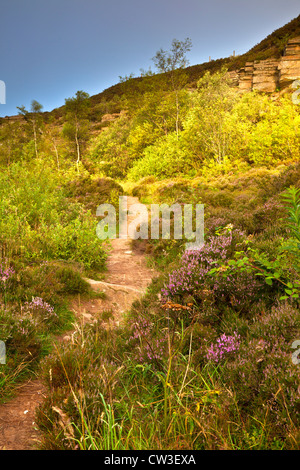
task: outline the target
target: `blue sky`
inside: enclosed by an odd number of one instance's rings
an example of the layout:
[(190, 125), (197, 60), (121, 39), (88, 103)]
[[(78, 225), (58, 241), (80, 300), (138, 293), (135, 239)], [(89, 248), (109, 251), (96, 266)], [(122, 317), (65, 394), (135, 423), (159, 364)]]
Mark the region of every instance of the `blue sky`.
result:
[(24, 105), (28, 110), (33, 99), (42, 103), (46, 112), (64, 104), (64, 99), (73, 96), (77, 90), (83, 90), (92, 95), (100, 92), (119, 81), (119, 77), (133, 73), (138, 76), (141, 69), (154, 68), (151, 59), (159, 48), (168, 49), (173, 39), (182, 40), (189, 36), (194, 46), (188, 56), (191, 65), (207, 62), (210, 55), (214, 59), (230, 56), (235, 49), (237, 55), (244, 53), (272, 32), (300, 14), (299, 0), (110, 0), (0, 0), (1, 27), (0, 32), (0, 79), (6, 83), (6, 104), (0, 104), (0, 116), (17, 114), (16, 106)]

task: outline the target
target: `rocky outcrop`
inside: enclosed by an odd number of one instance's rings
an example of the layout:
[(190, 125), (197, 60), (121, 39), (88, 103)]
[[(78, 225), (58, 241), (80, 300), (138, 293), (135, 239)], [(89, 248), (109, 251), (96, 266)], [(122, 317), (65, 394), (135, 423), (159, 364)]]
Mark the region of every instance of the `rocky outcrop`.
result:
[(252, 89), (255, 90), (267, 92), (273, 92), (277, 89), (279, 84), (279, 80), (278, 61), (270, 59), (271, 60), (258, 61), (254, 61), (253, 69), (253, 82)]
[(245, 90), (252, 90), (253, 86), (253, 78), (254, 66), (254, 62), (246, 62), (245, 66), (239, 71), (239, 82), (238, 84), (240, 89), (244, 91)]
[(279, 67), (279, 78), (280, 88), (284, 88), (288, 86), (295, 80), (300, 78), (300, 37), (289, 40), (289, 41), (285, 49), (285, 53), (280, 62)]
[(235, 73), (238, 75), (238, 86), (241, 91), (257, 90), (264, 92), (274, 92), (279, 89), (281, 90), (291, 85), (293, 81), (300, 78), (300, 37), (296, 37), (288, 41), (283, 56), (279, 59), (275, 59), (259, 60), (251, 62), (246, 62), (245, 66)]

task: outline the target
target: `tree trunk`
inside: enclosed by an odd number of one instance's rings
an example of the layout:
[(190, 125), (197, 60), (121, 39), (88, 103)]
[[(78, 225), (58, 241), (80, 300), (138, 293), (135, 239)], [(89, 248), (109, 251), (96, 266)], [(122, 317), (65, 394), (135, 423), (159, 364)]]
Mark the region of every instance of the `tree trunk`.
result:
[(176, 129), (177, 141), (179, 137), (179, 107), (178, 94), (178, 90), (176, 90)]
[(59, 157), (57, 147), (54, 139), (52, 139), (52, 141), (54, 149), (56, 155), (57, 167), (58, 171), (60, 168), (59, 161)]
[(173, 91), (175, 92), (176, 111), (176, 121), (175, 126), (177, 139), (178, 141), (179, 135), (179, 106), (178, 91), (178, 87), (176, 87), (175, 78), (174, 74), (176, 73), (175, 70), (172, 70), (171, 77)]
[(76, 116), (75, 133), (75, 139), (77, 151), (77, 160), (76, 162), (78, 172), (79, 170), (80, 154), (80, 148), (78, 138), (78, 123), (77, 118)]
[(34, 119), (33, 124), (33, 130), (34, 136), (35, 150), (36, 158), (38, 158), (37, 140), (36, 127), (36, 123)]

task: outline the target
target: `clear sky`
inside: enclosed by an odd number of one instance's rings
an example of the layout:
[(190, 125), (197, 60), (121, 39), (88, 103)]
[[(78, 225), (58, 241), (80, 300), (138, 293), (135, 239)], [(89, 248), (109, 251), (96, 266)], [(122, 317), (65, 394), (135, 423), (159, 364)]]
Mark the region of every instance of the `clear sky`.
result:
[(207, 62), (209, 58), (216, 59), (229, 56), (235, 50), (237, 55), (244, 53), (275, 30), (299, 15), (300, 11), (300, 0), (24, 0), (0, 0), (0, 79), (6, 84), (6, 104), (0, 104), (0, 116), (17, 114), (16, 106), (24, 105), (28, 110), (33, 99), (42, 103), (46, 112), (64, 104), (64, 100), (74, 95), (78, 89), (93, 95), (119, 82), (119, 77), (132, 73), (138, 76), (141, 68), (146, 69), (153, 65), (151, 59), (159, 48), (169, 49), (173, 39), (182, 40), (189, 36), (194, 46), (188, 56), (191, 65)]

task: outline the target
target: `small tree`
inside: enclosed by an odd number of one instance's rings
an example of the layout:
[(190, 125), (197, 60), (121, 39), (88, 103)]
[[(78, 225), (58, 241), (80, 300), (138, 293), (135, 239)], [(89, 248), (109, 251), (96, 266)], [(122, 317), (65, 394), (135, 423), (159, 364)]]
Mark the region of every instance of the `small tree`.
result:
[(189, 62), (186, 57), (186, 53), (191, 50), (192, 44), (191, 39), (187, 38), (183, 41), (179, 41), (176, 39), (173, 40), (170, 52), (160, 49), (156, 54), (153, 59), (155, 65), (160, 72), (165, 73), (169, 72), (173, 72), (178, 69), (186, 68)]
[(81, 151), (80, 144), (87, 140), (88, 136), (88, 124), (87, 117), (90, 106), (89, 94), (83, 91), (77, 91), (75, 97), (69, 98), (65, 100), (66, 122), (63, 129), (63, 133), (71, 140), (75, 141), (77, 157), (76, 164), (79, 169), (79, 163), (81, 159)]
[(188, 144), (189, 148), (193, 147), (200, 160), (212, 158), (219, 164), (223, 164), (232, 151), (235, 142), (236, 153), (240, 152), (242, 147), (240, 140), (240, 136), (242, 136), (244, 123), (234, 111), (234, 107), (239, 97), (238, 93), (231, 87), (229, 78), (225, 68), (218, 72), (212, 75), (208, 71), (198, 82), (198, 88), (192, 97), (192, 105), (184, 124), (184, 138)]
[(179, 111), (180, 107), (179, 98), (179, 92), (183, 87), (187, 80), (186, 76), (183, 70), (189, 63), (186, 57), (186, 53), (191, 50), (192, 44), (191, 39), (187, 38), (183, 41), (180, 41), (176, 39), (173, 40), (170, 51), (165, 51), (161, 49), (157, 52), (153, 59), (155, 65), (159, 72), (167, 74), (167, 77), (170, 77), (171, 89), (175, 94), (176, 110), (176, 133), (178, 139), (179, 127)]
[(19, 108), (19, 115), (20, 115), (24, 116), (25, 120), (31, 124), (33, 131), (35, 150), (36, 157), (38, 158), (37, 134), (37, 133), (40, 123), (40, 114), (43, 107), (38, 101), (32, 99), (30, 112), (26, 110), (25, 106), (23, 104), (21, 107), (17, 107), (18, 110)]

